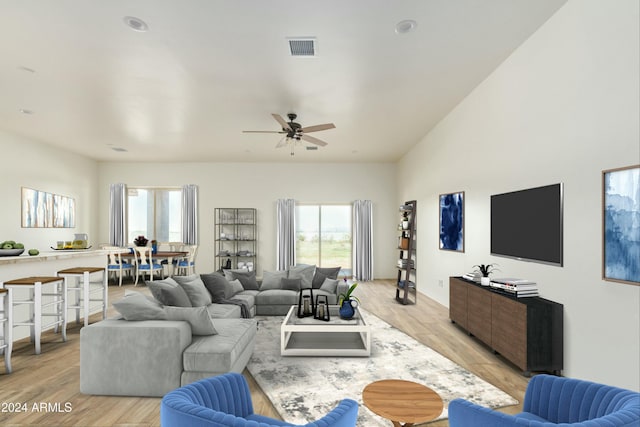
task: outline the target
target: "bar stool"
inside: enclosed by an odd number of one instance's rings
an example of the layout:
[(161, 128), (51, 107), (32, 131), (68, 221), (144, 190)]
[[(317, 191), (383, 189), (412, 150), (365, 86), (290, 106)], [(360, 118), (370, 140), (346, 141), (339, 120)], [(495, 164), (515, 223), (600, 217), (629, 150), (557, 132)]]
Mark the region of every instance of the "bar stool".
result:
[[(76, 323), (80, 323), (80, 311), (83, 310), (84, 314), (84, 326), (89, 325), (90, 304), (93, 302), (100, 302), (103, 315), (103, 319), (106, 318), (107, 312), (108, 286), (108, 279), (105, 268), (99, 267), (76, 267), (58, 271), (57, 275), (65, 280), (67, 288), (67, 292), (75, 291), (75, 305), (68, 305), (67, 309), (75, 309), (76, 313)], [(100, 281), (91, 282), (91, 274), (102, 273)], [(98, 291), (102, 293), (101, 298), (91, 298), (92, 295)], [(74, 287), (68, 282), (69, 278), (77, 278), (75, 285)]]
[[(47, 276), (36, 276), (12, 280), (0, 284), (1, 287), (14, 292), (12, 299), (12, 306), (25, 305), (29, 305), (30, 317), (28, 322), (18, 322), (11, 320), (13, 327), (18, 326), (29, 326), (31, 334), (31, 341), (35, 343), (35, 354), (41, 354), (41, 331), (55, 325), (56, 331), (60, 326), (63, 342), (67, 342), (66, 332), (67, 314), (66, 283), (63, 278)], [(26, 289), (30, 292), (27, 300), (16, 300), (15, 291), (19, 289)], [(53, 293), (43, 293), (42, 289), (44, 285), (54, 285)], [(43, 317), (55, 317), (53, 322), (45, 325), (42, 321)], [(56, 311), (52, 313), (42, 311), (50, 307), (54, 307)], [(47, 301), (43, 300), (43, 297), (47, 297)]]
[(0, 348), (4, 353), (6, 373), (12, 373), (11, 362), (12, 347), (13, 343), (12, 332), (13, 327), (12, 322), (12, 291), (9, 289), (4, 289), (0, 288), (0, 299), (2, 300), (2, 304), (0, 304), (0, 312), (2, 316), (0, 319), (0, 333), (2, 334), (0, 337)]

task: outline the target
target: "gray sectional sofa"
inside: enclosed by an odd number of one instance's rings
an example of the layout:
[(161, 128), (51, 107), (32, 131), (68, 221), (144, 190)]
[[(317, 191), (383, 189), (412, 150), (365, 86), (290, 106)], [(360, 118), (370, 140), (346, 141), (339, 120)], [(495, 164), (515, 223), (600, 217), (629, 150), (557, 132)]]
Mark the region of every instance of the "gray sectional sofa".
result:
[(130, 292), (123, 300), (112, 303), (122, 316), (95, 323), (81, 329), (80, 346), (80, 389), (83, 394), (142, 396), (162, 396), (171, 390), (197, 380), (227, 372), (242, 372), (252, 355), (257, 325), (254, 315), (285, 315), (291, 306), (298, 303), (299, 288), (313, 287), (314, 295), (327, 295), (330, 304), (336, 304), (339, 293), (346, 292), (347, 284), (337, 280), (338, 269), (317, 269), (313, 266), (297, 266), (282, 272), (264, 272), (262, 280), (258, 281), (253, 273), (240, 270), (190, 276), (177, 276), (159, 281), (148, 282), (141, 292)]

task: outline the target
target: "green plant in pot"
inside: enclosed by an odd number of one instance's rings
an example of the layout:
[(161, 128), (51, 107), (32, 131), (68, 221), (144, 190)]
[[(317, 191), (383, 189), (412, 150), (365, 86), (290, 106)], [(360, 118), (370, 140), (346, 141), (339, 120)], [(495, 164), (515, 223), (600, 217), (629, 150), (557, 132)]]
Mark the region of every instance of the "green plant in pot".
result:
[(481, 278), (481, 285), (486, 286), (490, 286), (490, 280), (489, 275), (495, 271), (500, 271), (496, 268), (497, 264), (482, 264), (478, 265), (474, 265), (475, 269), (474, 272), (478, 272), (482, 275)]
[(340, 317), (347, 320), (352, 318), (355, 313), (355, 309), (360, 301), (357, 297), (351, 295), (358, 285), (357, 283), (353, 283), (345, 293), (340, 293), (338, 296), (339, 313)]

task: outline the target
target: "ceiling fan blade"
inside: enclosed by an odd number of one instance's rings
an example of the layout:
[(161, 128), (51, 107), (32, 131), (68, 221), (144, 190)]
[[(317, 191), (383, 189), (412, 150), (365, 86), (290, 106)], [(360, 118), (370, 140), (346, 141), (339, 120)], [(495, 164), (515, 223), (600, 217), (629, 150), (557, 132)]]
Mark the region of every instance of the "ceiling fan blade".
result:
[(292, 130), (290, 126), (280, 115), (276, 114), (272, 114), (272, 115), (277, 122), (281, 125), (283, 129)]
[(305, 127), (300, 130), (304, 133), (314, 132), (319, 131), (331, 129), (335, 128), (335, 125), (332, 123), (326, 123), (328, 124), (323, 124), (306, 127)]
[(327, 143), (317, 138), (305, 134), (301, 134), (301, 139), (314, 144), (321, 146), (325, 146), (328, 144)]
[(277, 145), (276, 144), (276, 148), (280, 148), (287, 145), (287, 138), (286, 136), (282, 138), (281, 138)]
[(288, 132), (284, 131), (256, 131), (244, 130), (243, 133), (273, 133), (284, 134)]

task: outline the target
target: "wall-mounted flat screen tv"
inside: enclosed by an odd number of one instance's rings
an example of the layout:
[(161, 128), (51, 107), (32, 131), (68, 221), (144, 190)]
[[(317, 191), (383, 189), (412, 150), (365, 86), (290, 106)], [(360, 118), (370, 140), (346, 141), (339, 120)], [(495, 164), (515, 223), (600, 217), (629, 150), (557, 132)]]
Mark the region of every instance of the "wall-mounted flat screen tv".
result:
[(551, 185), (494, 195), (491, 196), (491, 254), (494, 255), (561, 266), (563, 265), (563, 183)]

